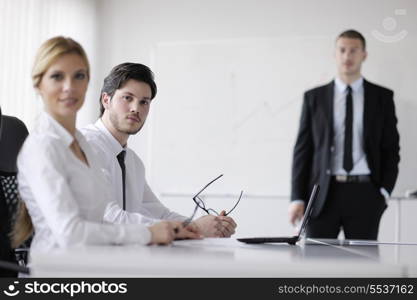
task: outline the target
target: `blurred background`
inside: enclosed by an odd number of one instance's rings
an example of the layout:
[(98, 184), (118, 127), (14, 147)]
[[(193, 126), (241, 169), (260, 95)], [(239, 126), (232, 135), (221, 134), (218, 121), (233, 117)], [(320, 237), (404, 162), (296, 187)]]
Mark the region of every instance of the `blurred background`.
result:
[(241, 202), (232, 214), (238, 223), (237, 236), (291, 234), (295, 231), (288, 223), (287, 210), (289, 198), (292, 152), (298, 127), (303, 91), (331, 81), (335, 74), (334, 43), (338, 33), (351, 28), (360, 31), (367, 40), (368, 59), (363, 66), (363, 74), (366, 79), (394, 90), (401, 144), (400, 174), (388, 208), (383, 217), (380, 232), (380, 241), (417, 241), (414, 230), (416, 226), (417, 200), (402, 198), (408, 190), (417, 190), (417, 150), (417, 102), (415, 88), (417, 77), (417, 2), (412, 0), (280, 0), (172, 0), (0, 0), (0, 103), (3, 114), (19, 117), (31, 130), (42, 107), (41, 101), (32, 88), (30, 74), (35, 52), (42, 42), (55, 35), (69, 36), (81, 43), (89, 56), (92, 74), (86, 101), (76, 123), (81, 127), (95, 121), (98, 116), (101, 83), (113, 66), (123, 62), (137, 62), (149, 65), (155, 74), (158, 91), (145, 127), (129, 140), (129, 146), (135, 150), (145, 163), (148, 182), (163, 202), (169, 207), (185, 215), (191, 214), (193, 209), (192, 196), (211, 180), (221, 174), (225, 175), (206, 190), (204, 196), (209, 206), (217, 210), (232, 208), (241, 190), (245, 192)]

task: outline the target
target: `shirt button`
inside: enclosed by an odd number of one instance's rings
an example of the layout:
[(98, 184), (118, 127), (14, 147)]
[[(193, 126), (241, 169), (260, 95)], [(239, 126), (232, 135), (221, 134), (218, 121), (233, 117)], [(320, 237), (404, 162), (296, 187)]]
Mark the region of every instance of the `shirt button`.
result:
[(334, 147), (333, 145), (330, 149), (330, 152), (334, 152)]
[(326, 172), (327, 175), (330, 175), (331, 173), (330, 169), (327, 169)]

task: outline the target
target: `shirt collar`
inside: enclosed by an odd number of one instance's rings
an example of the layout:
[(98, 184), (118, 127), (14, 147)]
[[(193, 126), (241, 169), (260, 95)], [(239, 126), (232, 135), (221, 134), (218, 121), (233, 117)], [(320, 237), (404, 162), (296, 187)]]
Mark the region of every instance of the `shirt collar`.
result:
[(112, 152), (112, 154), (117, 156), (121, 151), (126, 150), (126, 147), (122, 147), (120, 143), (117, 140), (111, 133), (104, 124), (100, 117), (96, 122), (95, 125), (106, 137), (106, 139), (108, 142), (108, 144)]
[[(339, 93), (343, 93), (346, 91), (347, 85), (347, 84), (337, 77), (335, 79), (335, 86), (337, 90)], [(351, 85), (353, 91), (356, 92), (360, 91), (360, 90), (363, 86), (363, 77), (361, 77), (357, 79), (357, 80), (350, 84), (350, 87)]]
[[(43, 132), (47, 131), (52, 133), (56, 135), (64, 142), (65, 146), (69, 147), (73, 142), (74, 141), (74, 137), (57, 121), (50, 115), (46, 112), (42, 112), (39, 121), (40, 127)], [(75, 136), (77, 137), (77, 141), (80, 133), (76, 129)]]

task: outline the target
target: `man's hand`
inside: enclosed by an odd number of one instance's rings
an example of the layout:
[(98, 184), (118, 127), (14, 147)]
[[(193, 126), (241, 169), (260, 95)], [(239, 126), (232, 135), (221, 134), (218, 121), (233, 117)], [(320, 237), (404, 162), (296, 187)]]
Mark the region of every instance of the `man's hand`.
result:
[(175, 222), (176, 224), (175, 228), (178, 230), (173, 229), (176, 231), (176, 235), (175, 239), (202, 239), (203, 235), (200, 233), (199, 229), (195, 224), (191, 223), (184, 227), (181, 222)]
[(198, 228), (201, 233), (206, 237), (229, 237), (235, 233), (235, 229), (237, 226), (235, 222), (232, 218), (225, 216), (225, 212), (223, 210), (220, 216), (216, 216), (210, 215), (203, 216), (199, 218), (193, 222)]
[(222, 232), (222, 236), (225, 237), (229, 237), (235, 233), (235, 229), (237, 226), (237, 225), (234, 220), (230, 217), (226, 216), (226, 212), (224, 210), (221, 212), (219, 217), (222, 223), (222, 226), (220, 230)]
[(176, 221), (163, 221), (151, 226), (147, 228), (151, 231), (151, 240), (150, 244), (154, 244), (165, 245), (169, 244), (175, 239), (198, 239), (202, 238), (201, 234), (196, 226), (190, 224), (183, 228), (182, 222)]
[(288, 213), (289, 211), (289, 220), (292, 225), (295, 226), (297, 221), (301, 220), (304, 214), (305, 206), (304, 202), (291, 202), (289, 206)]
[(172, 222), (167, 221), (164, 221), (157, 223), (147, 228), (150, 230), (151, 234), (151, 240), (150, 244), (155, 244), (166, 245), (171, 243), (174, 239), (176, 235), (174, 228), (175, 228), (175, 224)]

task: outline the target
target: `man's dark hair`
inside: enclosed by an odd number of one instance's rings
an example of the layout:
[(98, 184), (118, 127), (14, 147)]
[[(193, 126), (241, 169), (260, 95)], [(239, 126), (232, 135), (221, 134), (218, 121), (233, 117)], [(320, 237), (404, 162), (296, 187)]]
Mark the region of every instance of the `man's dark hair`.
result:
[(363, 48), (364, 51), (366, 48), (366, 41), (363, 35), (359, 32), (355, 30), (351, 29), (345, 31), (340, 34), (339, 35), (336, 40), (340, 39), (338, 38), (343, 38), (358, 39), (362, 42)]
[(150, 86), (152, 95), (151, 94), (151, 99), (153, 99), (157, 92), (157, 87), (155, 82), (153, 73), (150, 68), (142, 64), (134, 63), (123, 63), (116, 66), (112, 69), (110, 73), (104, 80), (103, 86), (100, 95), (100, 116), (102, 116), (105, 109), (101, 102), (102, 94), (105, 93), (112, 98), (116, 90), (120, 88), (130, 79), (136, 80), (147, 84)]

